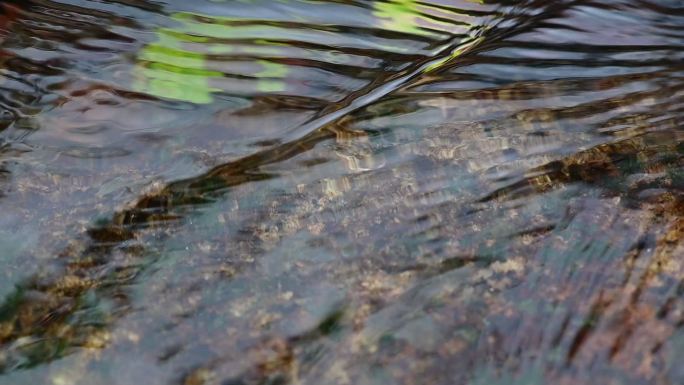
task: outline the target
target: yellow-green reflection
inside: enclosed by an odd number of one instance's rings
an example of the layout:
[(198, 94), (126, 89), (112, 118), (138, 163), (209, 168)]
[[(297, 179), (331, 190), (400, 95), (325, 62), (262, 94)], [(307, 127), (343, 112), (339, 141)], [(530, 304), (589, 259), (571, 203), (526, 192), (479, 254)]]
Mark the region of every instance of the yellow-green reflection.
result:
[(384, 29), (400, 32), (418, 35), (430, 34), (418, 25), (418, 20), (420, 16), (419, 3), (414, 0), (392, 0), (385, 2), (375, 2), (374, 5), (375, 10), (374, 15), (380, 19), (380, 26)]
[[(251, 31), (254, 27), (233, 25), (234, 19), (187, 13), (176, 13), (171, 18), (180, 24), (176, 27), (159, 29), (156, 33), (156, 41), (143, 48), (138, 56), (138, 66), (134, 88), (138, 91), (160, 97), (185, 101), (201, 104), (211, 103), (215, 92), (224, 91), (212, 84), (226, 76), (225, 70), (218, 70), (212, 67), (210, 61), (220, 62), (222, 55), (240, 54), (250, 56), (277, 55), (276, 44), (260, 40), (250, 41), (249, 45), (242, 44), (239, 49), (227, 39), (247, 39), (252, 36)], [(254, 59), (250, 64), (250, 72), (238, 74), (248, 76), (254, 83), (253, 88), (246, 88), (257, 92), (270, 93), (284, 91), (288, 69), (286, 65), (263, 59)]]
[[(398, 32), (421, 36), (434, 36), (436, 31), (440, 31), (449, 32), (454, 28), (454, 24), (438, 20), (430, 15), (438, 9), (424, 1), (410, 0), (386, 0), (373, 2), (373, 15), (380, 20), (379, 25), (382, 29)], [(438, 11), (443, 14), (452, 14), (456, 13), (456, 19), (463, 14), (442, 9)], [(470, 2), (483, 3), (483, 0), (469, 0)]]
[[(287, 78), (292, 76), (291, 67), (268, 58), (287, 58), (287, 44), (265, 39), (282, 39), (284, 35), (297, 40), (302, 31), (264, 23), (249, 22), (245, 19), (213, 16), (187, 12), (180, 12), (171, 16), (176, 25), (170, 28), (161, 28), (156, 31), (155, 41), (144, 47), (139, 53), (136, 73), (135, 90), (160, 97), (201, 104), (212, 103), (215, 93), (228, 90), (229, 79), (239, 79), (233, 91), (241, 94), (276, 93), (285, 91)], [(464, 34), (471, 28), (469, 16), (458, 11), (415, 0), (372, 1), (375, 28), (434, 39), (447, 34)], [(241, 57), (238, 61), (232, 57)]]

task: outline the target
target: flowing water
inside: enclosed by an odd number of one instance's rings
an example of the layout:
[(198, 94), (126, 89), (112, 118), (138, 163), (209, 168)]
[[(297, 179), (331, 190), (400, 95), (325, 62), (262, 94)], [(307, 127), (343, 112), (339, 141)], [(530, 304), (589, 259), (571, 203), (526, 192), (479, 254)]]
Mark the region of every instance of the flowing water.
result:
[(6, 0), (0, 6), (0, 384), (102, 385), (405, 384), (535, 385), (540, 384), (681, 384), (684, 374), (684, 262), (684, 4), (679, 0), (197, 0)]

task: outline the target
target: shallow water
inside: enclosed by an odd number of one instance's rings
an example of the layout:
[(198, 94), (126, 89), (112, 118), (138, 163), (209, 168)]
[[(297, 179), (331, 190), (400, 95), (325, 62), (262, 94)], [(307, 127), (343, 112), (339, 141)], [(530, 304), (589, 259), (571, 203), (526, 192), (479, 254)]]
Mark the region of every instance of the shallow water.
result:
[(684, 351), (684, 241), (684, 113), (684, 8), (679, 0), (509, 1), (330, 1), (33, 0), (0, 2), (0, 259), (0, 384), (221, 384), (680, 384), (684, 377), (678, 358)]

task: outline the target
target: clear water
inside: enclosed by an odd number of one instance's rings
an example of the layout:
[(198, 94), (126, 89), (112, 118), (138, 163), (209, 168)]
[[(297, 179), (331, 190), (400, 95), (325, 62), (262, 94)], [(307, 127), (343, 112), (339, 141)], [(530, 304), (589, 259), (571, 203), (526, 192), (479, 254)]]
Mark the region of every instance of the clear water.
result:
[(679, 358), (684, 351), (684, 167), (684, 7), (679, 0), (507, 1), (425, 0), (339, 1), (24, 0), (0, 2), (0, 368), (0, 384), (147, 384), (214, 385), (289, 384), (680, 384), (684, 377)]

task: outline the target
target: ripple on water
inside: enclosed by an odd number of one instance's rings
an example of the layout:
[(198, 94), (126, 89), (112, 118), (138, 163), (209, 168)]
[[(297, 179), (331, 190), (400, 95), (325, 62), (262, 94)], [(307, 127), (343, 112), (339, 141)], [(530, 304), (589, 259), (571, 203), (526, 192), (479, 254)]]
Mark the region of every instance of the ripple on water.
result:
[(0, 239), (3, 265), (0, 287), (0, 372), (7, 383), (148, 384), (569, 384), (580, 383), (671, 384), (684, 378), (678, 364), (681, 336), (684, 191), (682, 134), (684, 13), (678, 1), (354, 1), (143, 1), (6, 1), (0, 8)]

